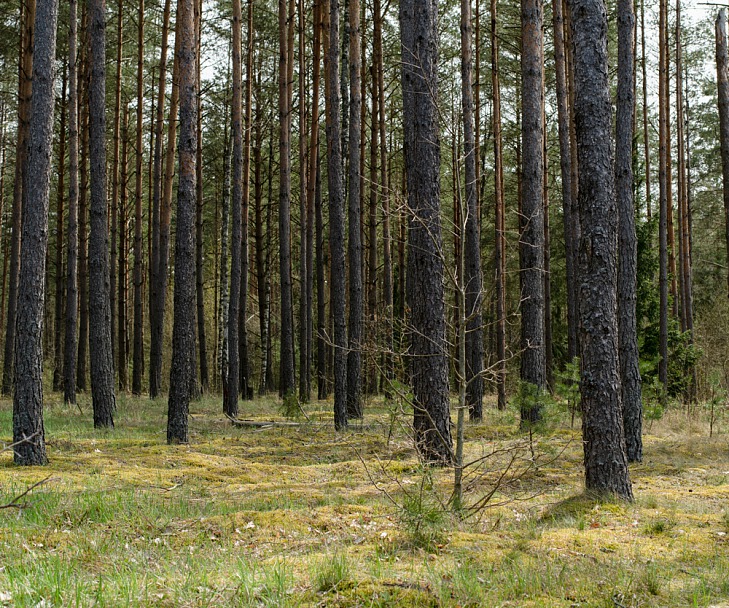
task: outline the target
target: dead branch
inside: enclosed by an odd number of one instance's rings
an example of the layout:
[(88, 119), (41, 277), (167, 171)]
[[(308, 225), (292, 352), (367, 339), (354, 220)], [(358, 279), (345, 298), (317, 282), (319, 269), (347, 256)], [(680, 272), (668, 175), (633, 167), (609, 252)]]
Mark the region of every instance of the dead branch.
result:
[(0, 510), (10, 509), (12, 508), (23, 509), (28, 507), (31, 504), (27, 502), (21, 502), (30, 492), (48, 482), (52, 478), (49, 476), (31, 485), (23, 492), (14, 498), (8, 503), (0, 506)]
[(0, 453), (11, 450), (15, 451), (14, 450), (15, 447), (21, 445), (25, 443), (30, 443), (34, 438), (40, 434), (40, 431), (36, 431), (36, 432), (18, 441), (8, 445), (4, 445), (0, 450)]

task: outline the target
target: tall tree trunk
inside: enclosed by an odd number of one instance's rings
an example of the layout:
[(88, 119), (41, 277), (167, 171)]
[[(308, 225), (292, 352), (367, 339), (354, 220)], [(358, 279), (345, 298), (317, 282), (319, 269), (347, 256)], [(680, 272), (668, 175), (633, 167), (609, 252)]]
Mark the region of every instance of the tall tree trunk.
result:
[(78, 200), (79, 196), (78, 183), (78, 149), (79, 143), (78, 120), (78, 72), (77, 49), (77, 0), (69, 0), (69, 96), (68, 101), (69, 169), (68, 229), (67, 234), (67, 268), (64, 355), (64, 402), (69, 403), (76, 403), (76, 359), (78, 339), (77, 321), (78, 317)]
[(727, 18), (726, 9), (721, 9), (716, 21), (716, 54), (717, 72), (718, 104), (720, 120), (720, 138), (723, 181), (723, 194), (725, 213), (725, 223), (728, 266), (729, 264), (729, 52), (727, 42)]
[[(113, 125), (113, 149), (111, 211), (110, 301), (111, 311), (111, 331), (114, 360), (118, 360), (118, 309), (120, 305), (117, 296), (119, 289), (118, 282), (122, 279), (116, 275), (119, 265), (120, 239), (119, 232), (120, 198), (120, 139), (121, 103), (122, 79), (124, 4), (123, 0), (118, 0), (116, 59), (115, 98)], [(126, 188), (125, 182), (121, 187)], [(122, 256), (126, 254), (122, 251)]]
[(233, 41), (232, 58), (233, 67), (232, 114), (233, 157), (232, 162), (231, 235), (231, 252), (230, 293), (228, 317), (228, 366), (227, 383), (224, 390), (224, 411), (228, 416), (236, 417), (238, 412), (239, 364), (239, 318), (240, 310), (242, 222), (243, 158), (242, 95), (241, 29), (242, 14), (240, 0), (233, 0), (233, 8), (232, 37)]
[(344, 232), (345, 228), (344, 207), (344, 191), (342, 171), (342, 155), (340, 123), (339, 40), (339, 0), (330, 0), (329, 36), (325, 66), (326, 76), (326, 124), (329, 198), (330, 278), (330, 303), (334, 326), (333, 344), (334, 348), (334, 416), (336, 430), (344, 430), (347, 426), (347, 353), (345, 275), (345, 253)]
[[(202, 94), (200, 89), (201, 75), (201, 48), (202, 16), (203, 4), (200, 0), (195, 6), (196, 56), (196, 78), (198, 85), (196, 95), (197, 118), (196, 123), (197, 135), (196, 158), (196, 283), (197, 315), (197, 333), (199, 353), (199, 373), (200, 389), (203, 393), (209, 390), (209, 376), (207, 356), (207, 347), (205, 323), (204, 270), (204, 230), (203, 217), (204, 205), (203, 178), (202, 139)], [(197, 371), (193, 369), (194, 386), (197, 386)]]
[(567, 293), (568, 357), (571, 363), (578, 354), (577, 293), (576, 272), (577, 244), (572, 237), (575, 211), (571, 185), (570, 108), (568, 97), (567, 72), (565, 49), (565, 30), (562, 0), (552, 0), (553, 13), (554, 45), (560, 160), (562, 205), (563, 213), (563, 226), (565, 246), (566, 283)]
[(192, 388), (195, 341), (195, 240), (196, 176), (195, 167), (197, 140), (197, 116), (196, 39), (194, 25), (194, 0), (178, 0), (176, 33), (179, 40), (177, 55), (179, 71), (179, 95), (180, 133), (178, 149), (179, 176), (177, 202), (175, 257), (174, 306), (172, 354), (168, 408), (167, 443), (188, 443), (188, 414)]
[(307, 238), (308, 234), (307, 177), (307, 144), (306, 103), (305, 90), (306, 86), (305, 23), (304, 5), (302, 0), (297, 0), (298, 34), (298, 95), (299, 99), (298, 114), (299, 128), (298, 151), (299, 173), (299, 210), (300, 226), (299, 261), (300, 287), (299, 310), (299, 399), (303, 402), (309, 402), (308, 392), (309, 373), (308, 368), (308, 316), (307, 288), (310, 269), (307, 256), (308, 246)]
[(349, 123), (348, 194), (348, 275), (349, 297), (347, 379), (347, 416), (351, 419), (359, 419), (363, 416), (361, 400), (361, 351), (363, 303), (362, 284), (362, 263), (360, 177), (360, 154), (361, 126), (360, 117), (362, 101), (361, 95), (360, 8), (359, 0), (348, 0), (349, 50)]
[(581, 399), (583, 411), (583, 432), (586, 490), (615, 495), (628, 500), (633, 498), (625, 452), (620, 387), (620, 367), (618, 355), (617, 257), (618, 213), (616, 208), (611, 140), (611, 101), (609, 91), (607, 39), (608, 22), (604, 0), (570, 0), (574, 44), (575, 108), (580, 170), (579, 201), (580, 222), (583, 232), (580, 244), (580, 310), (582, 349)]
[(474, 118), (471, 8), (471, 0), (461, 0), (461, 61), (462, 99), (464, 131), (465, 183), (466, 203), (465, 207), (464, 272), (463, 283), (465, 292), (466, 344), (466, 378), (461, 381), (467, 382), (466, 397), (470, 420), (478, 420), (482, 419), (483, 386), (483, 323), (481, 311), (483, 286), (480, 257), (480, 235), (478, 201), (477, 165)]
[(20, 272), (20, 262), (23, 190), (26, 184), (32, 86), (34, 32), (36, 5), (36, 0), (28, 0), (21, 5), (22, 28), (19, 67), (17, 143), (16, 149), (15, 174), (13, 193), (11, 254), (10, 261), (10, 273), (4, 355), (2, 394), (7, 396), (12, 394), (14, 379), (14, 370), (16, 323), (18, 300), (18, 280)]
[(281, 312), (280, 394), (285, 398), (295, 389), (294, 350), (293, 297), (291, 265), (291, 246), (290, 242), (291, 226), (290, 200), (291, 196), (291, 165), (290, 161), (291, 141), (291, 110), (290, 97), (291, 81), (289, 74), (290, 53), (287, 26), (289, 17), (286, 0), (279, 0), (279, 99), (279, 163), (280, 167), (279, 188), (279, 225)]
[(247, 7), (247, 29), (245, 101), (243, 156), (243, 175), (241, 221), (241, 281), (240, 292), (239, 341), (240, 389), (244, 399), (252, 398), (251, 392), (250, 369), (246, 320), (247, 316), (249, 275), (249, 228), (250, 184), (252, 109), (253, 57), (254, 32), (253, 7), (252, 0), (248, 0)]
[(105, 106), (105, 0), (88, 0), (88, 13), (91, 47), (91, 70), (89, 90), (89, 110), (91, 198), (90, 213), (91, 222), (88, 258), (89, 274), (89, 301), (91, 384), (95, 427), (114, 427), (113, 416), (115, 410), (114, 377), (111, 326), (109, 271), (108, 208), (106, 186), (106, 148), (105, 135), (106, 129)]
[(411, 371), (414, 399), (414, 425), (416, 445), (424, 462), (447, 464), (452, 462), (452, 446), (450, 430), (448, 364), (446, 338), (441, 227), (440, 222), (440, 150), (437, 101), (438, 12), (436, 0), (402, 0), (400, 4), (400, 21), (402, 41), (402, 72), (405, 162), (410, 220), (408, 236), (407, 300), (411, 312), (409, 334), (412, 362)]
[(118, 246), (117, 305), (117, 354), (119, 390), (123, 392), (128, 389), (128, 359), (126, 346), (128, 325), (127, 320), (127, 303), (128, 263), (127, 259), (129, 226), (128, 215), (128, 148), (129, 142), (128, 123), (129, 105), (125, 104), (123, 112), (121, 131), (121, 153), (119, 169), (120, 177), (120, 184), (118, 212)]
[(641, 49), (642, 55), (641, 59), (642, 73), (643, 113), (643, 130), (645, 187), (646, 191), (646, 211), (647, 217), (650, 221), (652, 214), (651, 203), (652, 199), (651, 186), (651, 167), (650, 156), (649, 133), (648, 106), (648, 93), (647, 88), (648, 84), (647, 73), (646, 48), (645, 29), (645, 0), (640, 0), (641, 14)]
[(659, 381), (667, 388), (668, 338), (668, 275), (669, 263), (667, 230), (668, 230), (669, 181), (668, 172), (669, 145), (668, 122), (668, 79), (667, 34), (667, 0), (660, 0), (659, 21), (659, 161), (659, 184), (660, 188), (659, 199), (660, 218), (659, 223), (659, 287), (660, 297), (659, 356)]
[[(378, 76), (375, 63), (376, 60), (373, 55), (371, 92), (372, 108), (370, 126), (369, 194), (368, 217), (367, 226), (368, 230), (367, 247), (368, 247), (367, 276), (366, 280), (367, 290), (366, 298), (367, 304), (367, 310), (366, 339), (370, 349), (377, 343), (379, 329), (377, 325), (378, 315), (377, 289), (378, 283), (378, 221), (377, 214), (380, 185), (378, 181), (378, 144), (379, 122), (379, 97)], [(377, 393), (377, 367), (374, 358), (370, 355), (367, 367), (367, 385), (365, 391), (372, 396)]]
[(618, 0), (618, 77), (616, 135), (615, 181), (618, 215), (618, 249), (619, 253), (618, 292), (618, 317), (620, 369), (622, 394), (623, 422), (628, 462), (639, 462), (642, 458), (642, 408), (636, 312), (637, 286), (637, 239), (635, 229), (634, 181), (632, 162), (633, 158), (633, 112), (635, 103), (633, 83), (634, 73), (634, 59), (633, 36), (635, 23), (633, 0)]
[(545, 379), (546, 388), (551, 391), (554, 389), (553, 368), (552, 320), (551, 299), (551, 273), (550, 228), (548, 174), (548, 156), (546, 122), (546, 113), (543, 118), (545, 126), (543, 142), (543, 186), (544, 197), (543, 201), (544, 239), (544, 321)]
[[(522, 0), (521, 7), (522, 39), (522, 167), (522, 228), (520, 237), (522, 290), (521, 299), (522, 322), (521, 337), (522, 354), (521, 363), (521, 380), (540, 391), (545, 388), (544, 308), (544, 293), (543, 144), (544, 129), (543, 118), (543, 44), (542, 29), (543, 15), (542, 4), (536, 0)], [(523, 405), (521, 409), (522, 424), (534, 423), (541, 419), (541, 403), (538, 396), (536, 402)]]
[(33, 77), (33, 93), (30, 115), (32, 122), (29, 138), (28, 174), (34, 177), (27, 180), (23, 201), (26, 212), (22, 227), (21, 250), (22, 259), (18, 287), (18, 301), (16, 359), (16, 378), (13, 405), (13, 443), (22, 442), (13, 449), (15, 463), (22, 465), (42, 465), (47, 463), (44, 433), (42, 371), (43, 353), (42, 346), (45, 260), (47, 241), (55, 96), (54, 91), (56, 36), (58, 9), (57, 0), (40, 0), (35, 17), (35, 29)]
[(385, 334), (384, 338), (385, 358), (384, 368), (386, 381), (392, 377), (393, 327), (393, 280), (390, 223), (391, 219), (390, 206), (390, 192), (388, 178), (388, 157), (386, 123), (386, 116), (382, 28), (383, 18), (381, 4), (381, 0), (374, 0), (373, 8), (374, 12), (374, 57), (379, 115), (378, 125), (380, 152), (380, 182), (383, 217), (382, 233), (383, 251), (383, 293), (384, 313), (383, 324)]
[[(153, 180), (152, 227), (152, 241), (150, 261), (152, 280), (150, 286), (150, 345), (149, 386), (150, 398), (156, 398), (161, 390), (161, 377), (163, 326), (161, 322), (159, 305), (163, 298), (160, 293), (162, 279), (160, 271), (162, 184), (162, 136), (164, 116), (169, 25), (171, 0), (164, 0), (162, 35), (159, 70), (158, 93), (155, 124), (155, 138)], [(173, 74), (173, 89), (176, 88)]]
[(499, 72), (499, 53), (497, 29), (497, 0), (491, 0), (491, 62), (493, 107), (492, 118), (493, 123), (494, 169), (495, 225), (495, 272), (496, 294), (496, 356), (497, 408), (502, 411), (507, 407), (506, 398), (506, 279), (505, 275), (506, 261), (506, 243), (503, 174), (503, 158), (501, 116), (501, 102)]
[[(67, 135), (66, 128), (66, 97), (67, 67), (64, 63), (64, 68), (62, 80), (62, 98), (60, 136), (58, 158), (58, 173), (57, 196), (56, 223), (55, 298), (54, 337), (54, 357), (53, 388), (56, 392), (62, 390), (63, 364), (62, 344), (63, 332), (64, 292), (63, 252), (64, 242), (64, 226), (63, 222), (65, 193), (65, 147)], [(0, 188), (0, 198), (3, 192)]]
[(88, 205), (89, 175), (88, 167), (89, 149), (89, 123), (88, 98), (89, 75), (88, 46), (88, 12), (84, 9), (82, 19), (84, 36), (83, 37), (80, 74), (82, 74), (80, 90), (80, 152), (79, 221), (79, 255), (78, 270), (79, 292), (79, 329), (77, 363), (77, 389), (84, 392), (87, 388), (87, 373), (89, 338), (89, 308), (88, 239), (89, 210)]
[[(319, 109), (320, 95), (322, 11), (322, 6), (320, 0), (313, 0), (313, 33), (312, 68), (313, 72), (312, 79), (311, 128), (308, 152), (308, 174), (306, 182), (307, 217), (306, 278), (306, 320), (307, 330), (306, 337), (307, 367), (306, 371), (301, 370), (301, 374), (306, 377), (306, 399), (311, 400), (311, 364), (313, 356), (313, 319), (314, 249), (314, 231), (316, 211), (316, 185), (319, 168)], [(317, 237), (317, 252), (319, 242)]]
[(143, 262), (142, 241), (142, 218), (143, 176), (142, 172), (143, 162), (143, 149), (142, 145), (143, 127), (143, 111), (144, 103), (143, 92), (144, 44), (144, 0), (139, 0), (138, 21), (138, 30), (137, 79), (136, 144), (135, 189), (134, 267), (133, 275), (134, 287), (133, 362), (132, 393), (136, 395), (141, 395), (142, 389), (143, 360), (143, 324), (142, 313), (143, 309), (142, 294), (143, 279), (142, 266)]

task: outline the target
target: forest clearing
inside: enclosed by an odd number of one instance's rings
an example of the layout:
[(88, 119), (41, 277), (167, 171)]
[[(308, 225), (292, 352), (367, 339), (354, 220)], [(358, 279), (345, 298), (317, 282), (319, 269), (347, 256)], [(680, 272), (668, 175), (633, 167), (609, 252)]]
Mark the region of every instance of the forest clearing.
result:
[[(0, 456), (0, 503), (6, 504), (36, 481), (48, 480), (18, 501), (17, 508), (0, 509), (0, 606), (590, 606), (613, 607), (720, 606), (729, 601), (729, 457), (726, 413), (719, 419), (710, 439), (705, 412), (674, 408), (646, 427), (644, 462), (631, 466), (635, 503), (591, 499), (584, 494), (579, 423), (572, 430), (566, 413), (550, 409), (548, 425), (535, 435), (535, 467), (525, 468), (530, 456), (515, 412), (487, 408), (484, 422), (466, 428), (466, 455), (471, 458), (500, 449), (508, 450), (487, 460), (487, 473), (464, 498), (469, 505), (492, 490), (509, 457), (509, 446), (522, 445), (516, 466), (482, 511), (461, 521), (446, 508), (453, 482), (451, 469), (427, 470), (420, 466), (412, 442), (393, 413), (396, 404), (368, 403), (366, 426), (343, 435), (333, 435), (328, 403), (310, 404), (300, 427), (234, 428), (222, 415), (216, 398), (192, 402), (190, 444), (165, 446), (163, 402), (129, 397), (119, 400), (119, 429), (105, 435), (91, 429), (88, 399), (79, 399), (80, 409), (55, 402), (47, 410), (49, 467), (16, 468), (8, 451)], [(245, 406), (246, 417), (255, 420), (281, 420), (276, 399), (261, 399)], [(9, 424), (9, 403), (0, 403), (0, 426)]]

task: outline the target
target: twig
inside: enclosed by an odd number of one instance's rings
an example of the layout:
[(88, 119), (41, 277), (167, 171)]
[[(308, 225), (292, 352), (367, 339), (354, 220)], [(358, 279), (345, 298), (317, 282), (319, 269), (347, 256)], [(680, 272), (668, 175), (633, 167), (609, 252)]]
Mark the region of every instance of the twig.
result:
[(245, 420), (241, 420), (228, 415), (226, 415), (233, 425), (237, 427), (252, 427), (259, 428), (282, 427), (300, 427), (301, 423), (289, 421), (265, 421)]
[(11, 450), (15, 447), (22, 444), (31, 442), (32, 439), (40, 434), (40, 430), (39, 430), (29, 436), (22, 439), (18, 441), (8, 445), (6, 445), (0, 449), (0, 453)]
[(23, 492), (8, 503), (4, 505), (0, 505), (0, 510), (8, 509), (12, 508), (23, 509), (30, 505), (26, 502), (19, 502), (33, 490), (49, 481), (51, 479), (51, 475), (43, 479), (30, 486)]

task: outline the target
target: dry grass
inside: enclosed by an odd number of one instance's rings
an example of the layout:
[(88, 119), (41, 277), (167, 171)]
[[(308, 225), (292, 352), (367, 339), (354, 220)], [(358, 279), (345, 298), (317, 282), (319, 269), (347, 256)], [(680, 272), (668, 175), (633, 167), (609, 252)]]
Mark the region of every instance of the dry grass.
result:
[[(44, 468), (17, 469), (9, 452), (0, 455), (0, 505), (50, 474), (52, 479), (31, 493), (28, 508), (0, 510), (0, 605), (37, 606), (223, 606), (717, 606), (729, 599), (729, 452), (726, 434), (708, 438), (708, 429), (698, 417), (671, 410), (646, 436), (645, 462), (632, 468), (636, 501), (633, 505), (592, 499), (582, 493), (581, 443), (559, 413), (551, 412), (554, 422), (537, 437), (533, 462), (512, 414), (487, 410), (486, 422), (467, 428), (467, 453), (472, 459), (495, 452), (471, 481), (467, 499), (471, 505), (490, 492), (509, 461), (513, 467), (485, 510), (463, 521), (442, 508), (448, 499), (452, 471), (423, 472), (406, 433), (383, 402), (369, 404), (365, 427), (336, 436), (330, 423), (330, 402), (306, 407), (310, 421), (296, 428), (235, 429), (224, 419), (218, 399), (205, 399), (193, 405), (190, 446), (165, 446), (165, 402), (122, 398), (115, 432), (96, 432), (91, 425), (89, 403), (81, 403), (83, 411), (51, 403), (46, 410), (50, 465)], [(278, 405), (271, 399), (243, 405), (246, 418), (275, 419)], [(0, 439), (9, 441), (12, 404), (0, 401)]]

